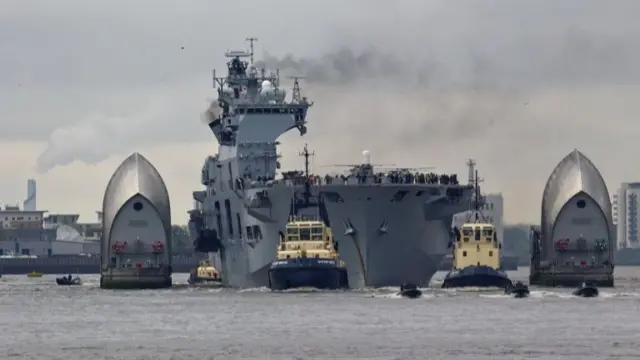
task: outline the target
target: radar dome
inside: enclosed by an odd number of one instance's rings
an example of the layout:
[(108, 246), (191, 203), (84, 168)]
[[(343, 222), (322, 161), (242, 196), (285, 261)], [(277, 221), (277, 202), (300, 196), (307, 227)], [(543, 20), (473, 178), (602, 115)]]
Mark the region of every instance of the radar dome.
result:
[(363, 164), (369, 164), (371, 163), (370, 152), (367, 150), (363, 150), (362, 153), (363, 160)]
[(262, 89), (260, 91), (260, 96), (268, 100), (275, 99), (276, 97), (277, 90), (271, 87), (262, 87)]
[(261, 86), (263, 89), (266, 88), (271, 88), (272, 86), (271, 82), (267, 80), (264, 80), (261, 85)]

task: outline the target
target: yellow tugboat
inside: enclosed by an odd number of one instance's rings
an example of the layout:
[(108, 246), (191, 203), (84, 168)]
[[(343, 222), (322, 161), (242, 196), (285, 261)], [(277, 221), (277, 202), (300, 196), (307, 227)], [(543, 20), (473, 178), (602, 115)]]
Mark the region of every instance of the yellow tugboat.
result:
[(33, 271), (29, 273), (27, 273), (27, 277), (32, 278), (40, 278), (44, 275), (40, 272)]
[(331, 289), (348, 288), (348, 280), (346, 268), (339, 258), (330, 227), (326, 226), (324, 222), (317, 220), (305, 220), (292, 217), (287, 224), (285, 233), (281, 235), (281, 239), (277, 254), (277, 260), (272, 262), (269, 272), (269, 287), (273, 290), (284, 290), (293, 288), (308, 287), (323, 289)]
[(192, 285), (201, 284), (205, 284), (215, 286), (222, 286), (222, 279), (218, 270), (208, 260), (200, 261), (199, 266), (191, 271), (189, 276), (188, 283)]
[(456, 239), (452, 245), (453, 251), (453, 270), (447, 274), (442, 285), (443, 288), (474, 287), (497, 287), (505, 289), (512, 289), (512, 282), (501, 268), (500, 261), (500, 253), (501, 245), (498, 241), (495, 227), (491, 223), (478, 219), (482, 216), (479, 206), (479, 192), (477, 172), (475, 172), (475, 198), (473, 215), (476, 221), (468, 221), (461, 226), (461, 230), (454, 229)]

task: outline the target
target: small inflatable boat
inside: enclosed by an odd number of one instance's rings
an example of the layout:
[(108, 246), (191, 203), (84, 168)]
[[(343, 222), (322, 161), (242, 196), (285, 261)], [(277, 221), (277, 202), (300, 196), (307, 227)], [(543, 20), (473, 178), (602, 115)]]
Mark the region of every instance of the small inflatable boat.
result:
[(56, 278), (56, 282), (58, 285), (65, 286), (82, 285), (82, 280), (78, 277), (73, 278), (69, 277), (58, 277), (60, 278)]
[(580, 287), (573, 291), (573, 295), (575, 296), (584, 297), (597, 297), (599, 294), (599, 290), (594, 286), (589, 285), (585, 283), (582, 283)]
[(519, 281), (509, 287), (505, 288), (505, 294), (512, 295), (516, 298), (524, 298), (529, 296), (530, 292), (528, 286), (523, 283)]
[(422, 291), (418, 289), (417, 285), (411, 284), (404, 284), (400, 286), (400, 291), (398, 294), (403, 297), (410, 298), (418, 298), (422, 295)]

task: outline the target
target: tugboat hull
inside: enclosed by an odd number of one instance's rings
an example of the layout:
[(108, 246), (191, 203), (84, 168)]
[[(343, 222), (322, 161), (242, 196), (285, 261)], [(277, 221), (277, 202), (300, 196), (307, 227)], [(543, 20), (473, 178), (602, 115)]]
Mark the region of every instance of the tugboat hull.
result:
[(442, 288), (476, 287), (492, 287), (507, 288), (512, 286), (512, 282), (503, 271), (500, 271), (487, 266), (473, 266), (454, 271), (448, 273), (442, 285)]
[(341, 289), (348, 288), (348, 279), (346, 269), (338, 266), (335, 260), (324, 259), (301, 258), (295, 259), (280, 260), (273, 262), (269, 271), (269, 286), (271, 290), (283, 290), (295, 288), (308, 287), (323, 289)]
[(221, 287), (223, 286), (222, 279), (220, 278), (208, 278), (196, 276), (190, 276), (187, 281), (189, 285), (205, 285), (208, 287)]

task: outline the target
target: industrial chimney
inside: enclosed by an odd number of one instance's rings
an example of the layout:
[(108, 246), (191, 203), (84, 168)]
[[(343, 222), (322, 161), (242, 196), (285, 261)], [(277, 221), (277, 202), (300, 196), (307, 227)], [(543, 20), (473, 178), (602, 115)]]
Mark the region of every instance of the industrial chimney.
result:
[(26, 211), (36, 211), (37, 209), (36, 196), (37, 198), (36, 183), (35, 179), (28, 179), (27, 182), (27, 198), (24, 200), (23, 205), (23, 210)]

